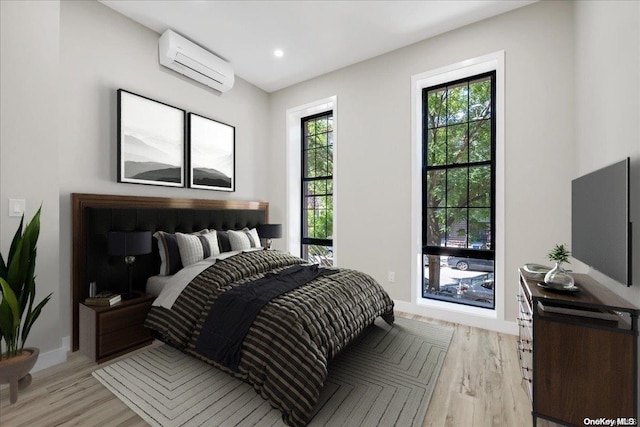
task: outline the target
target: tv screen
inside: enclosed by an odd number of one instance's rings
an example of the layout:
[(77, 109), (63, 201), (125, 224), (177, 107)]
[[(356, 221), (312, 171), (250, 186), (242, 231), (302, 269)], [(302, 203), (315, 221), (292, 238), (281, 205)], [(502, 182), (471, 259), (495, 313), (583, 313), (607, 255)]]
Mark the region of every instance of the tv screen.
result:
[(572, 181), (572, 253), (573, 257), (626, 286), (631, 286), (631, 234), (630, 211), (630, 158), (624, 160), (578, 178)]

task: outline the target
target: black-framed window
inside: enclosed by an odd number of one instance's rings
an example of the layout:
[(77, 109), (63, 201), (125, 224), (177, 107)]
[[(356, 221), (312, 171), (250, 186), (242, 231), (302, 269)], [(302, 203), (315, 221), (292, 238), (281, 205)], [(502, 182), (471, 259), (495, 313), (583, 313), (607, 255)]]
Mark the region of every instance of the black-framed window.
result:
[(422, 211), (423, 297), (495, 309), (494, 278), (495, 250), (495, 178), (496, 174), (495, 153), (495, 71), (474, 76), (423, 89), (422, 96), (423, 133), (422, 137), (423, 151)]
[(301, 241), (301, 252), (303, 258), (323, 265), (333, 266), (333, 154), (334, 150), (333, 125), (333, 115), (332, 110), (307, 117), (301, 119), (302, 151), (302, 171), (301, 175), (302, 197), (301, 216), (302, 220)]

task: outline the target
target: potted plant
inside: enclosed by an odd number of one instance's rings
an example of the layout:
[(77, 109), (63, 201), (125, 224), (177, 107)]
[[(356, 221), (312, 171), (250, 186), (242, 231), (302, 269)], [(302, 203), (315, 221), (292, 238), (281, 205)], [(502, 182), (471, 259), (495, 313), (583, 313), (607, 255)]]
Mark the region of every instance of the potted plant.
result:
[(36, 294), (35, 275), (35, 267), (37, 250), (36, 246), (40, 229), (40, 208), (23, 230), (24, 214), (14, 237), (6, 260), (0, 253), (0, 287), (1, 291), (0, 314), (0, 383), (10, 383), (10, 403), (17, 401), (17, 391), (19, 383), (21, 387), (25, 387), (32, 381), (29, 372), (33, 367), (39, 354), (39, 349), (24, 347), (29, 333), (33, 325), (41, 313), (42, 309), (49, 300), (52, 294), (50, 294), (34, 306)]
[(545, 284), (553, 288), (568, 290), (574, 289), (574, 278), (564, 270), (562, 264), (569, 261), (570, 252), (564, 244), (556, 244), (552, 250), (548, 253), (548, 259), (555, 262), (555, 267), (545, 274)]

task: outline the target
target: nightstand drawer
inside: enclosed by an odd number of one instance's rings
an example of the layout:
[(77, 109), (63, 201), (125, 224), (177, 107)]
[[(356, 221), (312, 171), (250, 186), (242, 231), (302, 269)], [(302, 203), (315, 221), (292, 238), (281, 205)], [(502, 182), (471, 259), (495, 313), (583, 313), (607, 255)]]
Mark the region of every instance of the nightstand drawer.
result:
[(79, 323), (80, 351), (93, 360), (100, 363), (149, 344), (153, 341), (151, 331), (144, 327), (144, 322), (155, 297), (142, 293), (131, 299), (123, 301), (113, 306), (89, 306), (81, 303), (79, 307)]
[[(129, 327), (143, 324), (149, 309), (148, 307), (141, 307), (141, 305), (135, 305), (133, 306), (125, 307), (102, 313), (101, 313), (98, 326), (98, 335), (101, 335), (120, 330)], [(151, 306), (151, 301), (144, 305)]]
[(127, 348), (140, 343), (151, 340), (151, 336), (150, 331), (141, 324), (137, 324), (109, 333), (98, 336), (98, 353), (102, 356), (106, 356), (110, 354)]

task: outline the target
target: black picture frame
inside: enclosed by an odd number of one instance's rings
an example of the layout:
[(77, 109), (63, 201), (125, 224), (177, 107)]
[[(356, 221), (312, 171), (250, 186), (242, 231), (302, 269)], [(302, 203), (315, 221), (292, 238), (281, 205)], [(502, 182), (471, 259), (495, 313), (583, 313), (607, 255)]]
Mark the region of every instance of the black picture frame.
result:
[(170, 105), (121, 89), (117, 89), (117, 129), (118, 133), (117, 168), (117, 182), (176, 187), (185, 187), (186, 177), (185, 139), (186, 127), (186, 111)]
[(188, 186), (191, 188), (234, 192), (235, 188), (235, 127), (194, 113), (188, 113)]

